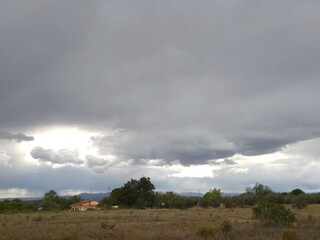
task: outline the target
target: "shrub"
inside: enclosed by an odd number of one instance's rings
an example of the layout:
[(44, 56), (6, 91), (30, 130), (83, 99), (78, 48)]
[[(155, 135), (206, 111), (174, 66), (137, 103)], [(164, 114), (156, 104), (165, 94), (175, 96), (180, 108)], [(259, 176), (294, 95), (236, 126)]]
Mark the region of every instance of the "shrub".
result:
[(266, 223), (272, 225), (288, 226), (292, 225), (295, 220), (295, 214), (288, 209), (286, 209), (283, 205), (277, 204), (275, 204), (268, 209), (267, 214)]
[(288, 226), (292, 225), (295, 220), (295, 214), (290, 211), (290, 210), (285, 208), (283, 205), (277, 204), (267, 204), (264, 202), (260, 202), (257, 206), (253, 208), (253, 213), (255, 218), (259, 219), (263, 222), (268, 225), (287, 226)]
[(270, 206), (270, 204), (268, 204), (264, 201), (260, 201), (257, 206), (252, 209), (254, 217), (263, 221), (267, 218), (267, 212)]
[(199, 225), (196, 231), (196, 235), (204, 239), (207, 239), (212, 238), (216, 235), (218, 231), (214, 226), (208, 225), (201, 225), (200, 227)]
[(308, 204), (307, 200), (304, 195), (301, 195), (294, 197), (292, 201), (292, 205), (294, 208), (301, 209), (306, 208)]
[(205, 208), (209, 207), (209, 201), (206, 199), (200, 199), (199, 204), (200, 207)]
[(222, 199), (222, 203), (224, 203), (225, 207), (228, 208), (232, 208), (236, 207), (236, 203), (233, 199), (232, 197), (225, 197)]
[(298, 233), (293, 229), (285, 229), (284, 231), (283, 229), (282, 236), (282, 240), (300, 240), (300, 237)]
[(250, 194), (242, 194), (236, 197), (235, 198), (236, 205), (240, 207), (251, 206), (255, 205), (257, 201), (257, 196)]

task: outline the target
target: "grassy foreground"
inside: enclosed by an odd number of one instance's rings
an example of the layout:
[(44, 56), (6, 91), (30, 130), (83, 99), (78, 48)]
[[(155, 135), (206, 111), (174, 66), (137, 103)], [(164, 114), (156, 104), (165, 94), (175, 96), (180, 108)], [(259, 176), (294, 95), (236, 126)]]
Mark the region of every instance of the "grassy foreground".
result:
[[(138, 210), (122, 209), (81, 212), (49, 212), (10, 214), (0, 214), (0, 239), (12, 240), (11, 239), (39, 240), (48, 239), (64, 240), (87, 239), (155, 239), (205, 239), (197, 234), (197, 230), (203, 226), (211, 226), (217, 229), (223, 221), (227, 219), (232, 223), (232, 229), (226, 238), (217, 230), (216, 236), (206, 239), (246, 239), (273, 240), (282, 239), (282, 233), (285, 228), (275, 227), (267, 227), (262, 225), (256, 220), (252, 218), (252, 212), (251, 208), (236, 208), (232, 209), (222, 208), (193, 208), (188, 210), (166, 209), (156, 209)], [(296, 215), (297, 219), (293, 228), (300, 236), (300, 240), (315, 240), (319, 239), (320, 233), (320, 205), (310, 205), (302, 210), (291, 209)]]

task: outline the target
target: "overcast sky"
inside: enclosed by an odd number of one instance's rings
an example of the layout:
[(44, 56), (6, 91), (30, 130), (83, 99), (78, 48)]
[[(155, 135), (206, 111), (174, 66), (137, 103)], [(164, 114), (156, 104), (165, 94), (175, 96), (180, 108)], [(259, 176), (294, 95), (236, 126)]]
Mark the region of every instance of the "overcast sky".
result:
[(320, 94), (320, 2), (312, 0), (257, 1), (253, 0), (204, 0), (118, 1), (54, 0), (31, 0), (25, 1), (1, 0), (0, 8), (0, 197), (41, 195), (52, 188), (60, 194), (94, 190), (99, 193), (120, 186), (132, 178), (149, 177), (159, 191), (184, 191), (205, 192), (216, 186), (226, 192), (242, 192), (248, 186), (258, 182), (266, 184), (276, 191), (290, 191), (297, 187), (307, 191), (320, 191)]

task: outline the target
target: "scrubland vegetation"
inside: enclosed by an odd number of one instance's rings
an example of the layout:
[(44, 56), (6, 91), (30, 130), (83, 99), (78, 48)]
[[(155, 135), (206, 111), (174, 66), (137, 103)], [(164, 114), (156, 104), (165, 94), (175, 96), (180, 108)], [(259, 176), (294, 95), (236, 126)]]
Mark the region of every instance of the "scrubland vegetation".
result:
[(11, 239), (40, 240), (45, 239), (51, 240), (96, 239), (147, 239), (231, 239), (240, 240), (248, 239), (271, 240), (292, 240), (296, 239), (307, 240), (315, 240), (319, 239), (320, 233), (320, 205), (310, 205), (302, 210), (300, 210), (289, 207), (296, 217), (295, 223), (291, 226), (268, 226), (257, 219), (253, 218), (252, 208), (209, 208), (194, 207), (186, 210), (174, 209), (123, 209), (77, 212), (62, 211), (56, 212), (37, 212), (13, 214), (0, 214), (0, 239), (10, 240)]
[[(44, 198), (40, 202), (24, 203), (17, 199), (9, 201), (8, 200), (0, 202), (0, 239), (52, 239), (57, 240), (82, 239), (222, 239), (297, 240), (315, 240), (320, 238), (320, 194), (306, 194), (300, 189), (295, 189), (288, 193), (275, 193), (268, 186), (258, 183), (251, 187), (246, 188), (244, 193), (237, 196), (224, 196), (221, 190), (215, 188), (209, 191), (202, 197), (188, 197), (180, 196), (172, 192), (160, 193), (154, 192), (154, 187), (149, 178), (142, 178), (138, 180), (130, 180), (120, 188), (114, 189), (109, 197), (100, 202), (100, 211), (74, 212), (67, 211), (70, 204), (82, 200), (77, 197), (67, 199), (58, 196), (56, 192), (52, 190), (44, 194)], [(120, 207), (117, 209), (113, 209), (114, 204)]]

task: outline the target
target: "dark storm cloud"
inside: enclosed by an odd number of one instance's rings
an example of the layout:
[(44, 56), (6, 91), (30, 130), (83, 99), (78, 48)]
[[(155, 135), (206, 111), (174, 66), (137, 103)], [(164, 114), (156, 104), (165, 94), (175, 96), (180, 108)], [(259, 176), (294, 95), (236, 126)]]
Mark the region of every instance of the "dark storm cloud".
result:
[[(234, 151), (232, 144), (223, 140), (220, 136), (203, 135), (200, 131), (191, 131), (186, 129), (183, 131), (179, 130), (173, 130), (170, 132), (164, 132), (160, 133), (154, 130), (154, 135), (150, 135), (149, 133), (142, 130), (138, 132), (126, 131), (120, 131), (113, 135), (97, 137), (93, 137), (92, 140), (95, 145), (99, 147), (102, 154), (113, 154), (119, 157), (120, 160), (131, 160), (133, 164), (140, 164), (145, 162), (145, 159), (162, 159), (167, 164), (177, 161), (184, 165), (189, 165), (195, 162), (200, 164), (205, 163), (209, 160), (221, 158), (228, 156), (233, 155)], [(180, 135), (182, 131), (184, 134)]]
[(9, 132), (3, 131), (0, 130), (0, 141), (1, 139), (10, 140), (14, 140), (18, 142), (27, 141), (33, 141), (34, 139), (34, 137), (25, 135), (25, 134), (20, 133), (16, 134), (13, 134)]
[(75, 150), (74, 151), (66, 149), (57, 150), (48, 149), (44, 149), (40, 147), (37, 147), (32, 150), (30, 154), (33, 158), (43, 162), (48, 162), (54, 164), (74, 164), (79, 165), (83, 163), (84, 161), (80, 159), (79, 158), (79, 152)]
[(320, 86), (320, 30), (319, 2), (313, 1), (232, 1), (134, 1), (76, 1), (39, 1), (24, 2), (2, 1), (0, 9), (1, 52), (0, 61), (1, 86), (0, 91), (0, 128), (34, 129), (41, 125), (52, 124), (78, 125), (84, 128), (88, 127), (103, 126), (107, 128), (126, 130), (121, 136), (102, 136), (95, 139), (95, 143), (104, 154), (114, 153), (124, 161), (130, 159), (137, 163), (144, 159), (163, 159), (166, 165), (176, 161), (186, 165), (204, 163), (212, 159), (227, 158), (237, 153), (252, 155), (276, 151), (288, 144), (320, 136), (319, 90)]

